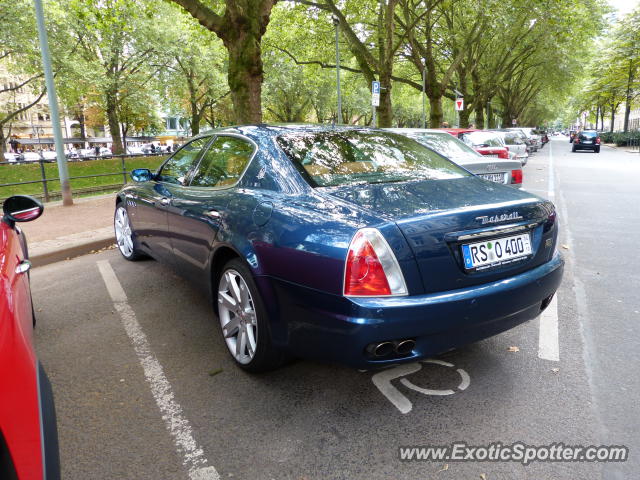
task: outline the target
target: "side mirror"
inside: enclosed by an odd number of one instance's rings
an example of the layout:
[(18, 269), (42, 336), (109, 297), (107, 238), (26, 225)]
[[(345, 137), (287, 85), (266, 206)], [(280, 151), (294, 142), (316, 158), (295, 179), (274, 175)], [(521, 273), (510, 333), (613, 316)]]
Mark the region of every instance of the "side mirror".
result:
[(3, 204), (3, 211), (4, 215), (3, 220), (12, 226), (14, 222), (25, 222), (35, 220), (42, 214), (44, 207), (42, 203), (33, 197), (21, 195), (16, 195), (6, 199)]
[(144, 182), (153, 180), (154, 174), (148, 169), (143, 168), (134, 169), (131, 173), (131, 178), (136, 182)]

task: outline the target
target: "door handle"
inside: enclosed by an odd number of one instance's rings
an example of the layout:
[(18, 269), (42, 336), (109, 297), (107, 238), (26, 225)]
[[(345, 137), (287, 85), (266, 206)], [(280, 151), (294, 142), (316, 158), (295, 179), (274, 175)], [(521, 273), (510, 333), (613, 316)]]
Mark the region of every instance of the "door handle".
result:
[(169, 198), (165, 197), (164, 197), (161, 199), (161, 204), (164, 206), (170, 205), (171, 201)]
[(21, 274), (25, 273), (29, 271), (31, 267), (31, 263), (30, 261), (26, 259), (22, 261), (17, 265), (15, 270), (16, 274)]
[(206, 212), (205, 211), (205, 215), (209, 216), (209, 217), (217, 219), (221, 218), (221, 214), (219, 211), (215, 210), (210, 210)]

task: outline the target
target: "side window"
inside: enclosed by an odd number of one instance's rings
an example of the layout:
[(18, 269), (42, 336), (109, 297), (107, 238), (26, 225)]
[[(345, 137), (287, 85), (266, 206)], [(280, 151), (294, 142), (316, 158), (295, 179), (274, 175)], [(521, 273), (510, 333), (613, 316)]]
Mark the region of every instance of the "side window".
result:
[(254, 149), (253, 145), (247, 141), (236, 137), (228, 136), (218, 136), (205, 153), (201, 161), (197, 171), (191, 182), (191, 186), (212, 187), (220, 187), (233, 185), (237, 182), (252, 156)]
[(159, 175), (159, 180), (163, 182), (178, 184), (183, 185), (190, 170), (198, 159), (203, 148), (209, 141), (211, 137), (202, 137), (189, 143), (182, 148), (171, 158), (163, 165)]

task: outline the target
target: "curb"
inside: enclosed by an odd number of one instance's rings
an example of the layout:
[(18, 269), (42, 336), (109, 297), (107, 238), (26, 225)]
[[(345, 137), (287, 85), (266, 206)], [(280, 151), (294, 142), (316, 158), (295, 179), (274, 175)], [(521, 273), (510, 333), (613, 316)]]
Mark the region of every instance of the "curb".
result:
[(72, 258), (87, 254), (93, 251), (112, 246), (115, 242), (113, 231), (111, 227), (107, 227), (102, 229), (82, 233), (45, 241), (32, 243), (29, 246), (29, 259), (34, 267), (42, 266)]

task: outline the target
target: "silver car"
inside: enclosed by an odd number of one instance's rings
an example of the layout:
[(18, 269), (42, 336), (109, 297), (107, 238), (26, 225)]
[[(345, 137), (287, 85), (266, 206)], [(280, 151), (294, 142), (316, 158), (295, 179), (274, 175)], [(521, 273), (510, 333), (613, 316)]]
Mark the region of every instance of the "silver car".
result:
[(472, 173), (488, 180), (521, 188), (522, 180), (522, 163), (518, 160), (493, 158), (481, 155), (467, 145), (450, 134), (439, 130), (404, 128), (388, 128), (387, 130), (402, 134), (415, 140), (463, 167)]
[(534, 127), (515, 127), (513, 128), (509, 128), (506, 130), (515, 131), (520, 131), (524, 133), (529, 141), (533, 152), (535, 152), (542, 148), (542, 140), (540, 135), (533, 133)]
[(520, 132), (511, 131), (506, 129), (489, 130), (502, 138), (503, 142), (508, 149), (510, 153), (513, 153), (516, 159), (520, 161), (523, 167), (527, 162), (528, 156), (527, 145)]

